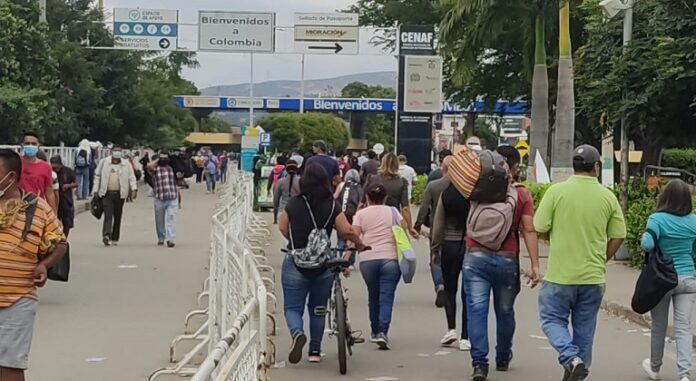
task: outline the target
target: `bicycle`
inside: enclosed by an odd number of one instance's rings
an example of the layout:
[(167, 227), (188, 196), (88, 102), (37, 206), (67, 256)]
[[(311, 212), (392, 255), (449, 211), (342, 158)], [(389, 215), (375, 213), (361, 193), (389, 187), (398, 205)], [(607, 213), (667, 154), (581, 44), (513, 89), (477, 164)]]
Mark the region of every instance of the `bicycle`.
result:
[(334, 274), (334, 278), (331, 295), (328, 308), (326, 312), (330, 331), (329, 335), (337, 338), (338, 349), (339, 369), (341, 375), (347, 374), (347, 355), (352, 356), (352, 347), (356, 344), (364, 343), (365, 339), (361, 337), (361, 331), (352, 331), (348, 314), (348, 300), (345, 295), (346, 289), (342, 286), (341, 275), (352, 264), (347, 260), (342, 258), (342, 253), (347, 251), (355, 254), (356, 250), (352, 249), (332, 249), (332, 252), (338, 254), (337, 258), (329, 259), (326, 264), (330, 271)]

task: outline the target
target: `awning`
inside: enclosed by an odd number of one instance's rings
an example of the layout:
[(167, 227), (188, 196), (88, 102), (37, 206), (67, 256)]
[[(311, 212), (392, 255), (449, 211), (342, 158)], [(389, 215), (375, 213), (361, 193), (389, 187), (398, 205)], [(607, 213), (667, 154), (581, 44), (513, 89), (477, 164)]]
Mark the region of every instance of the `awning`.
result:
[(193, 132), (188, 135), (185, 140), (193, 144), (200, 145), (220, 145), (241, 144), (241, 136), (237, 134), (227, 133), (213, 133)]

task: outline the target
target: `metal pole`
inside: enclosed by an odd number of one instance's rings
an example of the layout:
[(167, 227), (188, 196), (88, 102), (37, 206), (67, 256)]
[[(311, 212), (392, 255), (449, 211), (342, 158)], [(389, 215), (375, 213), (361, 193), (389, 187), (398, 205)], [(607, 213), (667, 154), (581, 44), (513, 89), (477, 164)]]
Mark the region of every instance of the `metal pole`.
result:
[[(628, 119), (624, 116), (621, 121), (620, 144), (621, 144), (620, 183), (620, 201), (624, 212), (628, 207), (628, 193), (629, 171), (629, 149), (628, 126)], [(624, 11), (623, 32), (623, 39), (624, 55), (632, 39), (633, 19), (633, 10), (632, 6)], [(626, 90), (624, 90), (624, 100), (626, 97)]]
[(299, 111), (302, 115), (304, 113), (304, 109), (305, 87), (305, 55), (304, 52), (301, 56), (301, 72), (300, 93), (300, 100)]
[(98, 0), (98, 6), (100, 10), (103, 10), (103, 0)]
[(250, 53), (250, 84), (249, 95), (250, 99), (249, 118), (249, 128), (255, 128), (254, 119), (254, 53)]
[(40, 23), (46, 24), (47, 22), (46, 4), (47, 0), (39, 0), (39, 8), (40, 14), (39, 19)]

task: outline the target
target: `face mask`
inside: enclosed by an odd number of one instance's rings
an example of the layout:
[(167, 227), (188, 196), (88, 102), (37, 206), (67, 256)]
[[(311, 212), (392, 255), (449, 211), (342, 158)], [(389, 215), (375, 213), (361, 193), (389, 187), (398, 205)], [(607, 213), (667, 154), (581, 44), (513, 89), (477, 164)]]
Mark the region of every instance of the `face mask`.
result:
[[(5, 194), (8, 189), (15, 183), (15, 180), (12, 180), (9, 184), (2, 189), (0, 189), (0, 198), (2, 198)], [(7, 173), (0, 181), (1, 184), (3, 182), (9, 177), (10, 173)]]
[(123, 157), (123, 153), (120, 151), (116, 151), (112, 152), (112, 158), (117, 159), (121, 159)]
[(38, 148), (37, 146), (27, 145), (25, 146), (23, 146), (23, 152), (25, 156), (30, 157), (34, 157), (36, 156), (38, 152)]

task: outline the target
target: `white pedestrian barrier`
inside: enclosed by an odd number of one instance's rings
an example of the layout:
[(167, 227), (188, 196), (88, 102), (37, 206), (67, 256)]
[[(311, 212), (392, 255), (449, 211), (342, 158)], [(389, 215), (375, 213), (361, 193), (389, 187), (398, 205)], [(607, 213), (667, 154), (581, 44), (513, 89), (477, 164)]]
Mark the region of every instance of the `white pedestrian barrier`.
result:
[[(275, 276), (273, 268), (267, 265), (264, 248), (271, 236), (266, 222), (253, 213), (253, 175), (232, 170), (226, 183), (221, 185), (217, 206), (211, 222), (211, 239), (210, 274), (198, 299), (199, 306), (206, 300), (208, 304), (188, 314), (185, 321), (186, 333), (196, 316), (204, 316), (208, 319), (191, 334), (179, 335), (172, 343), (170, 355), (173, 366), (154, 371), (148, 379), (152, 381), (166, 375), (192, 376), (192, 381), (249, 381), (266, 380), (266, 372), (274, 360), (275, 352), (273, 343), (269, 337), (275, 333), (275, 321), (271, 313), (276, 310), (275, 285)], [(194, 342), (193, 347), (177, 361), (176, 349), (181, 342)], [(206, 356), (201, 363), (202, 355)]]

